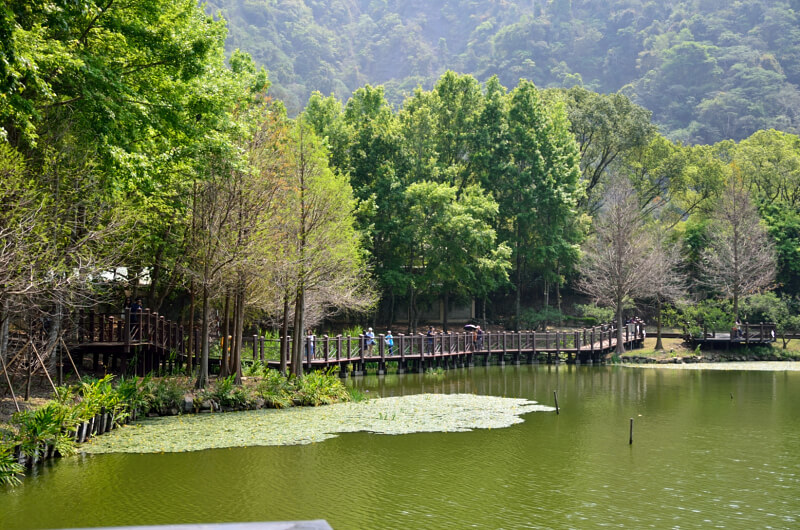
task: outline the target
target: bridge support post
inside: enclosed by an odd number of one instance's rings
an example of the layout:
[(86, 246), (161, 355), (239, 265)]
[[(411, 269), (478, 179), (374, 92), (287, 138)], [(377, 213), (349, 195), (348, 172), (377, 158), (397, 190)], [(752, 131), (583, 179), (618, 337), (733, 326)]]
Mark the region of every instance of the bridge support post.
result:
[(342, 336), (337, 334), (336, 341), (337, 345), (336, 354), (337, 365), (339, 366), (339, 378), (346, 379), (348, 375), (347, 372), (347, 364), (342, 364), (341, 360), (342, 344)]
[[(377, 375), (385, 375), (386, 371), (385, 358), (385, 348), (384, 335), (380, 333), (379, 338), (380, 336), (379, 350), (380, 360), (379, 365), (377, 371)], [(362, 341), (361, 354), (363, 360), (363, 349), (364, 351), (363, 342), (363, 336), (361, 336)]]
[(501, 367), (505, 365), (505, 359), (507, 351), (507, 339), (508, 333), (503, 331), (502, 338), (502, 350), (499, 356), (498, 363)]
[(406, 339), (405, 335), (401, 333), (398, 337), (400, 358), (398, 362), (397, 371), (398, 374), (402, 374), (405, 373), (405, 339)]

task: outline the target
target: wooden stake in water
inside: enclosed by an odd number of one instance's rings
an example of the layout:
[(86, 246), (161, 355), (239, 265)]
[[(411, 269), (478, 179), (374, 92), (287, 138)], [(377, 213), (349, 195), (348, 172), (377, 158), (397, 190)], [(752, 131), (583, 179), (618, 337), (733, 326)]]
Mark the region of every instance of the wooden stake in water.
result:
[(556, 410), (557, 416), (559, 413), (559, 408), (557, 395), (557, 391), (554, 391), (554, 398)]
[(633, 431), (634, 419), (632, 418), (630, 418), (630, 428), (629, 441), (629, 445), (632, 445), (633, 441)]

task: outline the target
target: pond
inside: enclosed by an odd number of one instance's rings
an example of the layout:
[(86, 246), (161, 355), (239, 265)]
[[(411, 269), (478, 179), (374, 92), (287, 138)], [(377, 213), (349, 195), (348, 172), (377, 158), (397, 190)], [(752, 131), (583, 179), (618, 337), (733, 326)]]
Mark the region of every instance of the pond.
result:
[[(0, 490), (0, 528), (49, 528), (211, 522), (325, 519), (335, 528), (497, 528), (615, 526), (638, 527), (798, 527), (800, 515), (800, 371), (688, 370), (611, 366), (506, 365), (448, 371), (441, 380), (420, 374), (369, 376), (348, 381), (373, 395), (394, 396), (428, 393), (473, 394), (528, 399), (550, 406), (557, 390), (560, 412), (538, 411), (522, 414), (523, 422), (500, 428), (390, 435), (355, 432), (304, 445), (227, 448), (178, 453), (94, 454), (58, 460), (41, 468), (16, 489)], [(634, 417), (634, 443), (629, 445), (629, 420)]]

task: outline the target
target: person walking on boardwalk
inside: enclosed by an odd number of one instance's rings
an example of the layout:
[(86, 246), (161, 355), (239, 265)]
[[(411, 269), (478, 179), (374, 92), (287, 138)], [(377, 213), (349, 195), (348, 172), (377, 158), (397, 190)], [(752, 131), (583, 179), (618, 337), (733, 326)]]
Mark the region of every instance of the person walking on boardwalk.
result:
[(372, 356), (373, 347), (375, 343), (374, 336), (373, 328), (369, 327), (367, 333), (365, 334), (366, 340), (366, 348), (368, 356)]
[(476, 328), (477, 341), (476, 348), (477, 346), (477, 351), (481, 351), (483, 347), (483, 332), (479, 324)]
[(307, 335), (306, 350), (307, 358), (309, 362), (314, 358), (315, 354), (314, 350), (315, 342), (315, 338), (311, 329), (308, 329)]
[(141, 314), (143, 309), (142, 304), (142, 298), (137, 298), (130, 306), (130, 312), (131, 340), (139, 340), (140, 324)]
[(433, 326), (429, 326), (429, 328), (426, 334), (427, 338), (426, 340), (427, 346), (427, 353), (432, 356), (434, 348), (434, 340), (435, 332)]
[(389, 356), (393, 356), (393, 349), (394, 343), (392, 333), (389, 329), (384, 339), (385, 343), (388, 347), (388, 354)]

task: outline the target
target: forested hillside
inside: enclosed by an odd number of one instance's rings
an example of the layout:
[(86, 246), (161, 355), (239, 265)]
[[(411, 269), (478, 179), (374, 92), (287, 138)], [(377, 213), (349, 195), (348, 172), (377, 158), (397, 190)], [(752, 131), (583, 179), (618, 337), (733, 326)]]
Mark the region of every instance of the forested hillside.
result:
[(436, 2), (413, 0), (213, 0), (206, 9), (222, 12), (229, 22), (228, 51), (241, 47), (269, 70), (273, 94), (285, 101), (291, 114), (299, 113), (314, 90), (346, 99), (363, 84), (384, 84), (388, 101), (396, 106), (420, 84), (428, 90), (446, 69), (473, 74), (481, 82), (496, 74), (503, 85), (514, 86), (520, 78), (532, 79), (539, 87), (567, 87), (578, 85), (603, 93), (621, 91), (653, 112), (654, 120), (671, 139), (694, 143), (711, 143), (728, 138), (740, 140), (760, 129), (773, 128), (794, 133), (800, 132), (800, 0), (684, 0), (680, 1), (620, 0), (509, 0), (445, 0)]

